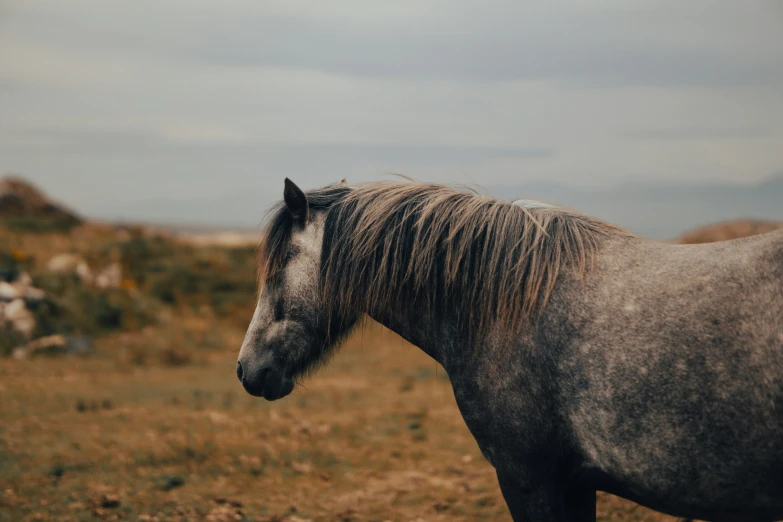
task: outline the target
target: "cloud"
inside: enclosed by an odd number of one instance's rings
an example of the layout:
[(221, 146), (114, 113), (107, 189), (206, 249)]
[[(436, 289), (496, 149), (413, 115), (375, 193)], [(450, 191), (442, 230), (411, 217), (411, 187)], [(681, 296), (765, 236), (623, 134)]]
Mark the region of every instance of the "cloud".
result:
[(357, 0), (328, 2), (229, 0), (138, 0), (130, 3), (89, 0), (22, 2), (6, 2), (0, 25), (0, 169), (24, 173), (73, 200), (73, 206), (112, 207), (119, 200), (139, 201), (156, 196), (177, 199), (273, 184), (287, 174), (313, 187), (342, 178), (371, 179), (391, 170), (438, 181), (497, 183), (545, 178), (567, 184), (600, 185), (630, 180), (667, 179), (754, 181), (781, 167), (780, 145), (783, 135), (781, 8), (775, 2), (739, 3), (726, 0), (664, 1), (580, 0), (563, 4), (507, 1), (473, 2), (434, 0), (370, 3)]
[[(551, 80), (567, 84), (611, 86), (622, 85), (690, 86), (783, 85), (783, 72), (777, 55), (769, 46), (783, 43), (783, 37), (775, 36), (780, 27), (765, 21), (765, 11), (757, 8), (753, 16), (732, 17), (733, 10), (725, 2), (682, 8), (686, 15), (703, 14), (701, 34), (687, 39), (688, 32), (694, 29), (689, 23), (666, 16), (667, 8), (629, 8), (617, 3), (590, 9), (558, 6), (547, 9), (520, 3), (488, 2), (477, 8), (475, 3), (445, 3), (437, 16), (362, 23), (318, 19), (292, 14), (237, 18), (210, 30), (196, 47), (198, 56), (208, 62), (229, 65), (309, 68), (342, 75), (411, 80), (438, 80), (480, 82)], [(737, 30), (748, 37), (727, 47), (721, 40)], [(722, 9), (724, 16), (710, 16), (712, 11)], [(705, 38), (713, 45), (702, 45)], [(230, 26), (230, 33), (220, 30)]]
[(756, 139), (767, 139), (776, 137), (776, 132), (774, 128), (758, 126), (754, 127), (715, 128), (707, 127), (690, 126), (677, 128), (654, 128), (642, 130), (635, 130), (620, 132), (621, 136), (633, 141), (666, 141), (699, 140), (710, 141)]
[(392, 79), (489, 82), (545, 79), (585, 85), (710, 85), (783, 85), (783, 69), (779, 62), (781, 8), (773, 2), (741, 4), (727, 0), (695, 1), (685, 3), (640, 1), (572, 2), (565, 6), (499, 0), (481, 3), (458, 1), (412, 1), (391, 5), (358, 3), (353, 1), (330, 2), (327, 10), (312, 2), (194, 2), (181, 0), (163, 3), (144, 1), (116, 5), (94, 0), (65, 4), (49, 1), (30, 9), (29, 25), (37, 39), (95, 52), (132, 53), (179, 62), (187, 61), (234, 66), (313, 69), (331, 74)]

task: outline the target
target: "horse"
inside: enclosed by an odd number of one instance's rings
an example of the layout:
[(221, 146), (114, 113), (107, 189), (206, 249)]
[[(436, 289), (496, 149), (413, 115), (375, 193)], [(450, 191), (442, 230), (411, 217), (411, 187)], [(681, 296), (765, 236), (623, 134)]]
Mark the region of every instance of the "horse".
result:
[(783, 231), (712, 244), (676, 245), (645, 239), (599, 219), (555, 205), (507, 202), (458, 187), (408, 180), (331, 185), (306, 192), (286, 178), (281, 202), (273, 207), (259, 246), (259, 289), (257, 305), (238, 356), (237, 375), (246, 392), (273, 402), (291, 393), (297, 382), (324, 363), (363, 317), (370, 316), (428, 354), (446, 370), (461, 416), (493, 469), (513, 521), (582, 522), (596, 520), (596, 491), (605, 491), (671, 516), (716, 521), (770, 521), (783, 518)]

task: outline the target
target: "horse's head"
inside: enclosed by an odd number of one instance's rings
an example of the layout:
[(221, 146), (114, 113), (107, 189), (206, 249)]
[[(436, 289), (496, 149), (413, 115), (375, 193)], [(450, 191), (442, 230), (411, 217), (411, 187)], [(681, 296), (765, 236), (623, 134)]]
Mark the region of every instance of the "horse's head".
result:
[(321, 255), (327, 209), (309, 203), (306, 195), (291, 180), (285, 179), (284, 205), (267, 232), (261, 249), (262, 265), (259, 296), (256, 309), (239, 354), (237, 366), (237, 376), (248, 393), (271, 400), (279, 399), (291, 393), (298, 378), (325, 358), (339, 336), (347, 330), (348, 321), (336, 321), (330, 315), (320, 292)]

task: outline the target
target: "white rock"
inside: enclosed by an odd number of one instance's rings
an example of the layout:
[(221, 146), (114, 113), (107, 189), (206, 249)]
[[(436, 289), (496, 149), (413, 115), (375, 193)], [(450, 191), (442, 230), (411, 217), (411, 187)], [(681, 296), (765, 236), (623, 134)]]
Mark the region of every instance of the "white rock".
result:
[(44, 290), (34, 287), (26, 287), (23, 292), (23, 297), (26, 301), (31, 302), (36, 302), (41, 301), (45, 299), (47, 294)]
[(18, 299), (6, 305), (4, 312), (5, 317), (7, 321), (11, 322), (12, 327), (26, 337), (29, 338), (35, 329), (36, 325), (35, 316), (25, 307), (25, 303), (23, 299)]
[(33, 283), (32, 278), (28, 272), (22, 272), (15, 283), (17, 287), (26, 288), (32, 286)]
[(12, 357), (16, 359), (26, 359), (39, 356), (53, 356), (69, 354), (83, 355), (90, 352), (89, 340), (85, 338), (75, 337), (67, 337), (60, 334), (56, 334), (39, 338), (17, 347), (12, 352)]
[(22, 316), (15, 321), (12, 322), (12, 326), (26, 338), (30, 338), (35, 330), (36, 326), (36, 322), (35, 318), (32, 313), (26, 310), (27, 313)]
[(96, 276), (95, 281), (96, 286), (103, 289), (110, 288), (120, 288), (122, 281), (122, 267), (117, 263), (113, 263), (107, 267)]
[(92, 284), (94, 280), (94, 276), (90, 268), (86, 262), (80, 262), (76, 267), (76, 273), (79, 278), (83, 283), (88, 284)]
[(83, 258), (77, 255), (69, 253), (62, 253), (64, 254), (59, 254), (50, 259), (47, 265), (48, 270), (52, 272), (66, 272), (75, 271), (78, 265), (84, 262)]
[(24, 314), (25, 311), (27, 311), (24, 300), (20, 299), (16, 299), (5, 306), (4, 314), (6, 319), (9, 321), (13, 321), (17, 318)]
[(12, 285), (4, 281), (0, 282), (0, 301), (13, 301), (20, 297), (19, 291)]
[(58, 334), (48, 336), (39, 338), (27, 344), (24, 348), (30, 356), (45, 354), (54, 354), (65, 353), (67, 348), (67, 341), (65, 336)]

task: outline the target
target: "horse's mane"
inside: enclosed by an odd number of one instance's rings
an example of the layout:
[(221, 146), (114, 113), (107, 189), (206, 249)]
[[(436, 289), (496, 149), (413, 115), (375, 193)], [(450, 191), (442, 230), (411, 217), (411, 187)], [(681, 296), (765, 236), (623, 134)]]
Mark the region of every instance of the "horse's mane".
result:
[[(436, 319), (448, 310), (457, 317), (468, 333), (477, 333), (498, 322), (511, 332), (520, 332), (534, 313), (545, 305), (561, 272), (568, 267), (582, 275), (589, 268), (602, 242), (608, 238), (632, 235), (618, 227), (570, 210), (549, 206), (522, 206), (438, 184), (394, 181), (332, 186), (306, 193), (312, 214), (325, 210), (326, 218), (320, 275), (322, 296), (331, 310), (349, 316), (364, 312), (373, 315), (411, 307), (416, 302), (420, 310)], [(293, 224), (290, 214), (281, 203), (276, 207), (260, 247), (260, 278), (262, 285), (283, 268)]]

